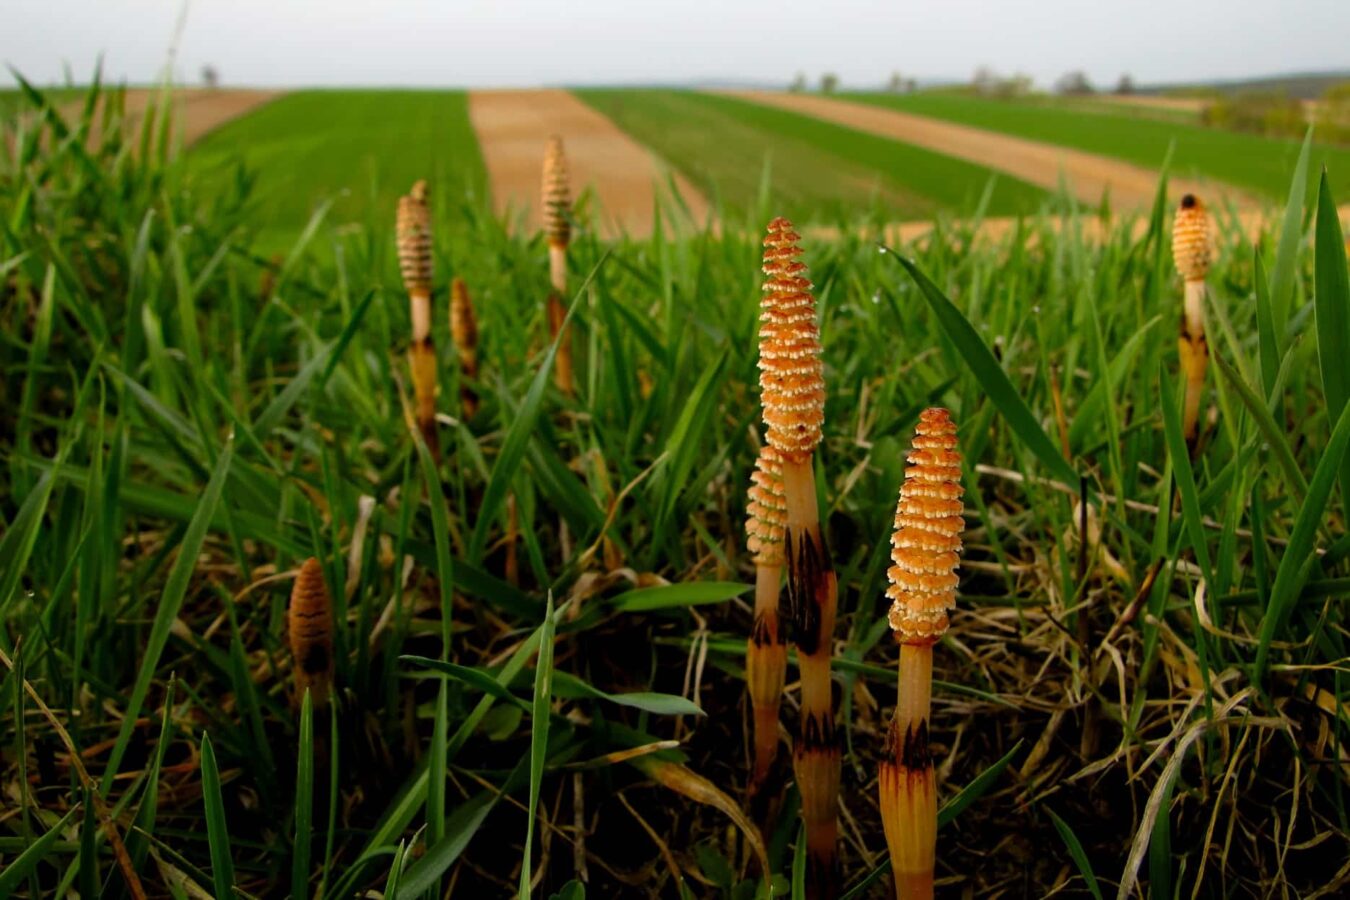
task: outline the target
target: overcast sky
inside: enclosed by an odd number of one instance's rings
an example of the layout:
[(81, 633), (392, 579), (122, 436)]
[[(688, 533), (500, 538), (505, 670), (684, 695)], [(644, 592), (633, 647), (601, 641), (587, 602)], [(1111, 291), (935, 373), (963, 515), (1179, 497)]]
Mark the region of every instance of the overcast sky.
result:
[(0, 24), (0, 60), (41, 84), (58, 82), (67, 64), (77, 81), (86, 81), (100, 52), (108, 75), (137, 84), (156, 80), (168, 60), (180, 14), (184, 22), (173, 70), (180, 79), (196, 80), (203, 64), (214, 64), (227, 84), (242, 86), (360, 85), (473, 86), (731, 80), (786, 82), (796, 73), (836, 72), (845, 85), (872, 86), (896, 71), (922, 79), (965, 79), (981, 64), (1005, 73), (1025, 71), (1045, 86), (1068, 69), (1082, 68), (1099, 84), (1113, 83), (1123, 71), (1144, 83), (1350, 68), (1350, 0), (862, 0), (518, 0), (198, 0), (185, 4), (176, 0), (4, 0)]

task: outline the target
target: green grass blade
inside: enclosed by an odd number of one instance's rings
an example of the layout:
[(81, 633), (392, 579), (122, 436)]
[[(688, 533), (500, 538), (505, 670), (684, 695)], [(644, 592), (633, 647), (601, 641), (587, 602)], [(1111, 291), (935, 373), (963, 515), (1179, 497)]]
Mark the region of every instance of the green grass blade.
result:
[(234, 882), (234, 869), (229, 837), (229, 828), (225, 814), (220, 777), (215, 754), (209, 735), (204, 734), (201, 743), (201, 767), (202, 789), (214, 889), (217, 898), (228, 898), (233, 896)]
[(657, 715), (687, 715), (704, 716), (704, 712), (696, 703), (681, 696), (654, 692), (635, 692), (611, 693), (603, 691), (577, 677), (564, 672), (555, 672), (555, 693), (559, 696), (586, 696)]
[(1291, 489), (1300, 497), (1307, 494), (1307, 482), (1289, 445), (1286, 433), (1276, 422), (1265, 402), (1253, 392), (1240, 375), (1221, 355), (1215, 353), (1212, 357), (1221, 376), (1237, 394), (1270, 447)]
[(141, 656), (139, 671), (114, 745), (110, 753), (100, 790), (104, 798), (108, 795), (131, 737), (171, 630), (183, 603), (204, 540), (220, 499), (233, 457), (234, 443), (231, 436), (221, 453), (186, 531), (160, 598), (151, 632)]
[(1271, 592), (1270, 604), (1261, 623), (1258, 648), (1253, 670), (1253, 681), (1259, 684), (1264, 679), (1271, 642), (1282, 629), (1300, 592), (1302, 582), (1306, 579), (1308, 563), (1313, 560), (1314, 538), (1346, 455), (1346, 448), (1350, 441), (1350, 407), (1346, 407), (1341, 413), (1329, 442), (1318, 462), (1286, 548), (1279, 562)]
[(312, 833), (314, 769), (313, 714), (311, 694), (306, 690), (302, 701), (298, 742), (293, 853), (292, 859), (291, 896), (295, 898), (304, 898), (310, 895), (308, 890)]
[(46, 857), (62, 836), (74, 817), (81, 812), (81, 807), (76, 805), (50, 829), (40, 837), (35, 840), (0, 873), (0, 897), (8, 897), (15, 896), (22, 885)]
[(1258, 248), (1254, 253), (1254, 284), (1256, 299), (1256, 316), (1258, 339), (1258, 351), (1262, 381), (1263, 393), (1269, 397), (1274, 389), (1282, 355), (1280, 344), (1275, 328), (1272, 308), (1264, 265)]
[(724, 602), (749, 590), (751, 586), (738, 582), (690, 582), (635, 589), (616, 596), (610, 601), (616, 611), (623, 613), (644, 613), (675, 608)]
[[(422, 472), (431, 512), (440, 601), (441, 657), (449, 659), (453, 606), (453, 574), (449, 546), (448, 513), (440, 479), (430, 451), (420, 433), (411, 429)], [(446, 808), (445, 790), (447, 773), (448, 700), (446, 683), (443, 679), (439, 684), (429, 758), (429, 777), (427, 801), (428, 832), (431, 842), (436, 843), (444, 836)]]
[(1164, 433), (1174, 475), (1181, 499), (1183, 522), (1207, 583), (1213, 584), (1213, 571), (1198, 492), (1182, 428), (1181, 415), (1176, 402), (1175, 391), (1165, 372), (1160, 372), (1160, 400), (1163, 413)]
[(807, 864), (806, 841), (804, 826), (799, 826), (795, 844), (791, 870), (791, 894), (792, 900), (806, 900), (806, 872)]
[(1290, 185), (1277, 248), (1275, 263), (1269, 284), (1269, 294), (1275, 357), (1283, 357), (1284, 347), (1292, 304), (1297, 253), (1303, 226), (1303, 210), (1308, 191), (1308, 168), (1312, 137), (1311, 126), (1305, 136)]
[(524, 712), (532, 709), (530, 703), (514, 694), (508, 687), (500, 683), (494, 676), (479, 669), (439, 660), (411, 655), (403, 655), (400, 660), (440, 673), (477, 689), (491, 696), (520, 707)]
[[(1320, 180), (1316, 220), (1315, 267), (1315, 292), (1314, 301), (1318, 355), (1329, 420), (1337, 420), (1350, 397), (1350, 301), (1350, 279), (1348, 275), (1345, 242), (1336, 206), (1325, 169)], [(1350, 463), (1345, 463), (1341, 472), (1341, 485), (1346, 504), (1350, 509)]]
[[(60, 465), (59, 459), (41, 477), (36, 486), (29, 494), (0, 540), (0, 560), (4, 560), (3, 574), (0, 574), (0, 614), (3, 614), (17, 592), (20, 580), (35, 546)], [(0, 641), (7, 644), (7, 640), (0, 636)]]
[(956, 345), (966, 364), (989, 398), (1013, 430), (1055, 477), (1067, 484), (1078, 484), (1079, 476), (1045, 432), (1009, 379), (999, 362), (964, 315), (910, 259), (884, 248), (887, 254), (895, 259), (913, 278), (948, 338)]
[(518, 788), (525, 781), (529, 768), (530, 755), (523, 756), (499, 790), (485, 790), (457, 807), (447, 821), (446, 835), (441, 841), (433, 845), (403, 873), (395, 900), (413, 900), (431, 889), (463, 852), (488, 816), (502, 798)]
[(146, 779), (146, 786), (134, 822), (134, 827), (127, 838), (127, 849), (135, 870), (140, 871), (149, 850), (148, 836), (153, 835), (157, 816), (158, 804), (159, 777), (167, 747), (170, 741), (170, 730), (175, 689), (175, 679), (170, 678), (166, 691), (159, 738)]
[(1086, 887), (1096, 900), (1103, 900), (1103, 896), (1092, 866), (1080, 841), (1069, 825), (1065, 822), (1052, 810), (1047, 807), (1045, 811), (1054, 825), (1085, 882)]
[(608, 252), (597, 263), (578, 290), (558, 331), (558, 335), (550, 345), (504, 438), (500, 454), (493, 468), (477, 510), (477, 520), (470, 540), (468, 557), (471, 564), (480, 565), (490, 528), (504, 504), (512, 481), (524, 457), (528, 443), (535, 431), (535, 424), (541, 412), (546, 389), (551, 378), (560, 338), (566, 333), (580, 300), (608, 256)]
[(519, 885), (519, 898), (527, 900), (530, 895), (532, 846), (539, 797), (546, 760), (552, 696), (554, 633), (555, 629), (553, 600), (551, 591), (546, 598), (545, 618), (542, 624), (535, 678), (531, 732), (530, 773), (527, 832), (522, 857), (522, 867)]

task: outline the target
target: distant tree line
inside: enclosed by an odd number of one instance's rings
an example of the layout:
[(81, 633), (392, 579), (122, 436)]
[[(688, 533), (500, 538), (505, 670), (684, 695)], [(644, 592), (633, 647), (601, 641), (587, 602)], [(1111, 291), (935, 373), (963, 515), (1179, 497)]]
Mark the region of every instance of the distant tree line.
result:
[(1311, 123), (1319, 140), (1343, 144), (1350, 143), (1350, 81), (1327, 87), (1319, 99), (1310, 101), (1296, 99), (1283, 90), (1262, 90), (1242, 91), (1232, 94), (1212, 93), (1202, 113), (1202, 121), (1210, 126), (1277, 137), (1302, 138)]

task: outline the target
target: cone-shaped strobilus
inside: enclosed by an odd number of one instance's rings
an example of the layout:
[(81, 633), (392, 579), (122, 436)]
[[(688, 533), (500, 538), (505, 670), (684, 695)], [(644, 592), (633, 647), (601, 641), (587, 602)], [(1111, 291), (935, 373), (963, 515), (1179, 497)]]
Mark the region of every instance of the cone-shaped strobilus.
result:
[(431, 227), (426, 181), (418, 181), (408, 195), (401, 197), (397, 208), (396, 231), (398, 255), (402, 277), (409, 297), (412, 328), (409, 350), (409, 362), (416, 406), (415, 413), (418, 428), (432, 453), (439, 455), (435, 417), (438, 385), (436, 357), (431, 333), (432, 315), (431, 299), (433, 272)]
[(1174, 220), (1172, 236), (1172, 251), (1175, 264), (1184, 281), (1184, 303), (1178, 343), (1179, 356), (1186, 386), (1185, 393), (1183, 431), (1186, 440), (1193, 452), (1198, 442), (1200, 409), (1209, 355), (1205, 328), (1204, 305), (1206, 293), (1206, 278), (1210, 263), (1212, 245), (1209, 217), (1200, 199), (1188, 193), (1182, 200)]
[(880, 762), (878, 779), (880, 807), (899, 900), (924, 900), (932, 897), (936, 842), (936, 785), (929, 739), (933, 647), (948, 629), (948, 612), (955, 604), (961, 536), (964, 527), (961, 476), (961, 456), (957, 449), (956, 428), (945, 409), (928, 409), (921, 414), (901, 489), (895, 516), (887, 596), (891, 603), (888, 619), (900, 647), (897, 704)]
[(815, 304), (799, 244), (800, 238), (787, 219), (777, 218), (770, 222), (763, 244), (763, 285), (759, 339), (761, 401), (767, 441), (779, 454), (786, 513), (784, 540), (787, 611), (798, 656), (801, 685), (801, 726), (794, 748), (793, 761), (807, 843), (807, 894), (825, 898), (837, 894), (837, 809), (841, 755), (834, 715), (830, 667), (837, 594), (836, 579), (820, 527), (812, 457), (822, 437), (825, 391)]

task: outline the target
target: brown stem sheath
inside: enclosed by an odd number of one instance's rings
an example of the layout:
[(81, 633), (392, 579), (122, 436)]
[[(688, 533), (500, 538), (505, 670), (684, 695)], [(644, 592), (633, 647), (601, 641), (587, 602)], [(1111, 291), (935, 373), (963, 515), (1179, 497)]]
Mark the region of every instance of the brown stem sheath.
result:
[(474, 389), (467, 383), (478, 380), (478, 330), (475, 312), (465, 282), (459, 277), (452, 280), (449, 315), (452, 337), (460, 362), (462, 382), (460, 393), (462, 414), (465, 419), (473, 418), (477, 410), (478, 399)]
[(1201, 404), (1208, 363), (1208, 351), (1203, 312), (1203, 307), (1206, 290), (1205, 282), (1201, 280), (1187, 280), (1185, 284), (1184, 310), (1178, 347), (1182, 370), (1186, 384), (1184, 406), (1183, 433), (1192, 450), (1198, 441)]
[(781, 576), (781, 567), (776, 565), (757, 565), (756, 570), (755, 618), (751, 634), (747, 641), (746, 680), (753, 713), (753, 766), (749, 789), (752, 795), (764, 785), (777, 753), (779, 712), (786, 675), (787, 650), (786, 630), (780, 621), (778, 607)]
[(787, 505), (786, 550), (788, 590), (801, 683), (801, 726), (793, 757), (795, 775), (801, 799), (801, 812), (806, 831), (808, 854), (808, 897), (831, 897), (837, 895), (837, 807), (842, 756), (834, 716), (831, 671), (831, 647), (837, 601), (837, 584), (828, 553), (821, 538), (813, 468), (810, 457), (787, 460), (783, 464), (783, 482)]
[(897, 704), (883, 751), (879, 774), (879, 790), (883, 824), (892, 864), (897, 900), (926, 900), (933, 897), (933, 876), (936, 846), (936, 785), (929, 743), (929, 727), (932, 655), (932, 644), (901, 644)]

